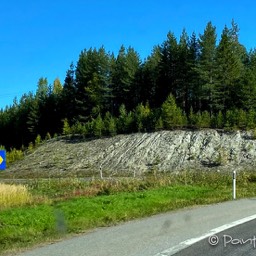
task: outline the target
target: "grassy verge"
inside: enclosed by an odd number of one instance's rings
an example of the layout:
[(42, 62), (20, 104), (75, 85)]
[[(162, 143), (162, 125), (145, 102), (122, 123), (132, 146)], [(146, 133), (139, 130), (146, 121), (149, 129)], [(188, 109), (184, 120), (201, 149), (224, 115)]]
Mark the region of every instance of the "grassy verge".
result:
[[(124, 221), (171, 210), (179, 209), (188, 206), (208, 204), (232, 199), (232, 180), (230, 175), (226, 175), (215, 173), (203, 173), (185, 172), (180, 174), (168, 176), (149, 177), (139, 180), (129, 179), (102, 181), (92, 181), (88, 182), (76, 179), (50, 180), (38, 180), (29, 184), (29, 190), (33, 198), (26, 206), (10, 206), (0, 211), (0, 253), (10, 250), (31, 246), (38, 243), (55, 239), (68, 234), (83, 232), (92, 228), (112, 225)], [(256, 179), (254, 174), (245, 172), (238, 175), (237, 194), (238, 198), (255, 196), (256, 192), (255, 183)]]

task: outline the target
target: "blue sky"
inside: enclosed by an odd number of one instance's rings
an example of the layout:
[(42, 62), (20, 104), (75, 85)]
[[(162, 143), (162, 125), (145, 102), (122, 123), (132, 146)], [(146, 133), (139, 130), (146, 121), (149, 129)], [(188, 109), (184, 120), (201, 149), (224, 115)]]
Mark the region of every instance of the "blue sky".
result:
[(216, 28), (219, 36), (225, 25), (230, 26), (233, 17), (240, 27), (240, 41), (248, 50), (256, 46), (256, 17), (255, 13), (256, 7), (256, 0), (224, 0), (220, 1), (202, 0), (180, 0), (135, 0), (123, 1), (111, 0), (9, 0), (0, 2), (0, 26), (1, 30), (0, 41), (0, 109), (12, 103), (14, 98), (30, 91), (35, 92), (39, 77), (46, 77), (51, 85), (57, 76), (63, 82), (68, 68), (72, 61), (76, 64), (80, 51), (86, 48), (104, 46), (107, 51), (117, 53), (122, 44), (134, 47), (143, 59), (149, 55), (154, 45), (161, 44), (166, 38), (168, 31), (173, 32), (178, 39), (184, 27), (190, 36), (193, 31), (197, 34), (202, 33), (208, 21), (212, 21)]

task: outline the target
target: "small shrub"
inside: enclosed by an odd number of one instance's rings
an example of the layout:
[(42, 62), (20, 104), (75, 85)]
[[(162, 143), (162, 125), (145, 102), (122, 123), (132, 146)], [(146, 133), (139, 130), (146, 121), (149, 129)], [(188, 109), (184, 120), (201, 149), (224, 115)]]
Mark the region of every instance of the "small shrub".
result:
[(73, 135), (78, 134), (86, 136), (88, 133), (88, 132), (85, 125), (78, 121), (71, 127), (71, 132)]
[(218, 156), (216, 160), (216, 164), (219, 165), (226, 165), (228, 162), (228, 153), (226, 149), (222, 147), (220, 147), (218, 151)]
[(7, 152), (6, 155), (6, 161), (8, 167), (11, 163), (12, 163), (18, 160), (24, 159), (23, 158), (24, 156), (23, 151), (19, 150), (18, 150), (14, 148), (15, 149), (11, 149), (11, 151)]
[(34, 149), (34, 145), (31, 141), (28, 146), (28, 152), (31, 153), (32, 153)]
[(63, 135), (67, 135), (71, 134), (71, 128), (67, 119), (64, 119), (63, 122), (63, 130), (62, 131)]
[(161, 115), (157, 120), (155, 126), (155, 130), (157, 130), (158, 131), (163, 129), (163, 121)]
[(104, 123), (106, 131), (106, 134), (111, 136), (115, 136), (117, 133), (116, 121), (114, 117), (109, 113), (111, 112), (107, 112), (105, 115), (104, 119)]
[(248, 182), (255, 183), (256, 183), (256, 174), (254, 173), (250, 173), (250, 174), (247, 179), (248, 179)]
[(51, 139), (51, 136), (49, 132), (48, 131), (45, 137), (45, 139), (46, 141)]
[(40, 134), (39, 136), (38, 134), (35, 140), (35, 146), (37, 147), (42, 141)]
[(256, 138), (256, 129), (255, 127), (252, 131), (252, 139), (255, 140)]

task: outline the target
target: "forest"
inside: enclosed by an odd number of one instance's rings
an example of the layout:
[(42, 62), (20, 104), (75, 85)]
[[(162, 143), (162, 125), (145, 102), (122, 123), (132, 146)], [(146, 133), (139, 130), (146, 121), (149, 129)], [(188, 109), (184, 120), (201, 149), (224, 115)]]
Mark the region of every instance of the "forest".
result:
[(66, 76), (63, 85), (57, 77), (51, 85), (45, 77), (39, 78), (36, 93), (26, 92), (19, 100), (14, 99), (13, 104), (0, 111), (0, 144), (7, 149), (26, 147), (37, 138), (49, 138), (63, 134), (80, 134), (87, 137), (113, 136), (120, 133), (149, 132), (165, 129), (193, 129), (208, 128), (232, 130), (237, 129), (256, 129), (256, 49), (247, 50), (239, 41), (239, 28), (233, 19), (230, 26), (225, 26), (218, 40), (216, 28), (212, 23), (208, 22), (202, 34), (197, 34), (188, 35), (184, 28), (178, 40), (173, 33), (169, 32), (164, 42), (153, 47), (152, 54), (142, 61), (138, 52), (132, 47), (126, 47), (122, 45), (116, 55), (107, 51), (104, 47), (85, 49), (81, 51), (76, 64), (72, 63), (66, 72)]

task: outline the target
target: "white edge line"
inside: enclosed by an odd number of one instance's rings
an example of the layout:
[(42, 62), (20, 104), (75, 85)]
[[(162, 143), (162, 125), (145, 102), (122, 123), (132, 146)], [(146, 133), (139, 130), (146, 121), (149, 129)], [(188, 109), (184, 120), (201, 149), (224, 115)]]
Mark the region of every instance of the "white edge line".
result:
[(201, 236), (194, 238), (189, 239), (182, 242), (177, 245), (170, 248), (159, 253), (153, 256), (169, 256), (173, 255), (178, 252), (208, 237), (223, 231), (236, 226), (250, 221), (254, 219), (256, 219), (256, 214), (255, 214), (233, 222), (228, 224), (223, 225), (217, 228), (215, 228), (206, 233)]

